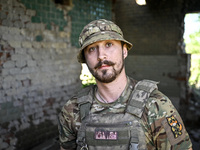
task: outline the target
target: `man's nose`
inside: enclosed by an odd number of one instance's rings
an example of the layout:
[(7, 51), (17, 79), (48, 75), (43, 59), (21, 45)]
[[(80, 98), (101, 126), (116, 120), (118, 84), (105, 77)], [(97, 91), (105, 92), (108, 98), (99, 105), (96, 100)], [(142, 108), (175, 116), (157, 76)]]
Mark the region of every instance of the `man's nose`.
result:
[(100, 61), (101, 60), (105, 60), (107, 57), (105, 48), (103, 46), (99, 46), (98, 49), (98, 60)]

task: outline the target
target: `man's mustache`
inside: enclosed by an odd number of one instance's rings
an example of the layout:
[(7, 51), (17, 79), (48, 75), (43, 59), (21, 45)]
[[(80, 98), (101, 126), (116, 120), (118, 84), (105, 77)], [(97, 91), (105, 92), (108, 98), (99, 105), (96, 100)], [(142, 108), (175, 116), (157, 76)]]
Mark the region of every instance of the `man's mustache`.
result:
[(112, 62), (107, 60), (103, 60), (105, 61), (99, 61), (97, 65), (96, 64), (95, 69), (99, 68), (100, 67), (104, 64), (109, 65), (107, 66), (112, 66), (116, 64)]

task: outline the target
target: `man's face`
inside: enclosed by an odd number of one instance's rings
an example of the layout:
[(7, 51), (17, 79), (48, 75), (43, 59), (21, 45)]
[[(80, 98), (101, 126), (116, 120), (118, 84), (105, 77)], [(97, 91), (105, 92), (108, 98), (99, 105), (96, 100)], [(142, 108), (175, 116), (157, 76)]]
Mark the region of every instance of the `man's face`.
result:
[(95, 78), (99, 81), (105, 83), (109, 83), (115, 80), (120, 73), (121, 73), (124, 68), (124, 60), (127, 56), (127, 49), (125, 45), (124, 44), (123, 48), (120, 41), (112, 40), (104, 40), (106, 41), (102, 41), (96, 42), (88, 46), (84, 51), (84, 53), (87, 65), (90, 71)]

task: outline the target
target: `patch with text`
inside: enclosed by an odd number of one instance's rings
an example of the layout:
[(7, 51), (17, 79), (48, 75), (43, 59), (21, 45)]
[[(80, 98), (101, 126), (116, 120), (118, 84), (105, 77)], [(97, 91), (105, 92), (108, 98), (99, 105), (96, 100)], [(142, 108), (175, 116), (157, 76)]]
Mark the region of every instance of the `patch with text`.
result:
[(95, 131), (95, 135), (94, 136), (96, 140), (117, 140), (118, 139), (118, 135), (117, 131), (109, 131), (101, 129), (96, 129)]

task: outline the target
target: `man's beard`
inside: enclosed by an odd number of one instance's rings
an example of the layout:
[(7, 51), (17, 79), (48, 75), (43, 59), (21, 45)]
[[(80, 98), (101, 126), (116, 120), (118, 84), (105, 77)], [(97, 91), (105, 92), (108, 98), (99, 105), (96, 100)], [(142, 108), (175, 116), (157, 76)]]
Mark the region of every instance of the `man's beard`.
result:
[[(115, 63), (112, 62), (107, 60), (103, 61), (99, 61), (99, 63), (93, 68), (95, 69), (93, 69), (89, 67), (88, 67), (92, 75), (99, 81), (103, 83), (109, 83), (115, 80), (117, 77), (122, 71), (124, 67), (124, 60), (122, 57), (122, 60), (120, 64), (118, 65), (121, 65), (119, 69), (117, 71), (114, 67)], [(100, 67), (104, 64), (105, 64), (112, 67), (112, 69), (111, 73), (108, 73), (108, 71), (110, 72), (109, 70), (105, 69), (100, 72), (103, 74), (101, 74), (97, 72), (99, 67)]]

